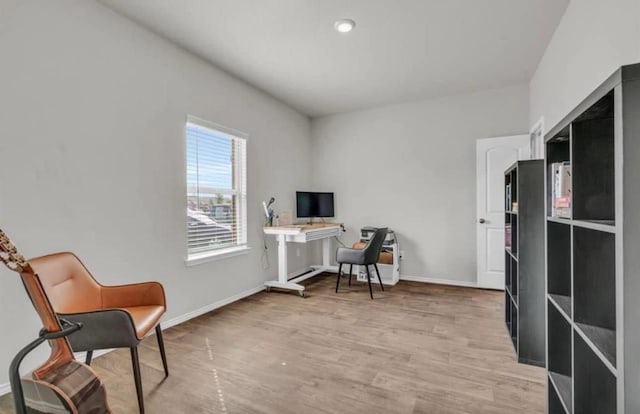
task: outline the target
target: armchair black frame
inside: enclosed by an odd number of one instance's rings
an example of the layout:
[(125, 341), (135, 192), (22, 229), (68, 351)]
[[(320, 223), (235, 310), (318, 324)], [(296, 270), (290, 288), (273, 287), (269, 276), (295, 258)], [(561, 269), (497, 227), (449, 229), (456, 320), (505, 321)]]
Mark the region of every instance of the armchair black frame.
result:
[[(80, 324), (84, 327), (81, 335), (69, 335), (67, 339), (75, 352), (86, 352), (85, 364), (91, 365), (94, 350), (118, 348), (130, 348), (132, 366), (140, 414), (145, 413), (143, 396), (140, 364), (139, 359), (138, 346), (142, 339), (137, 337), (135, 324), (129, 312), (122, 309), (103, 309), (94, 311), (71, 314), (58, 314), (58, 316), (72, 323)], [(165, 376), (168, 377), (169, 373), (161, 326), (159, 322), (155, 327), (155, 331)]]

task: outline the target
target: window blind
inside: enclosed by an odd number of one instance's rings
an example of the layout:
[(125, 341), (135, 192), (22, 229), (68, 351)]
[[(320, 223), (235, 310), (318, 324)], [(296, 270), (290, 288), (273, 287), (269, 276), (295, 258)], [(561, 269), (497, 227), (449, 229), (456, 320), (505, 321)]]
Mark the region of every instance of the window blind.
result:
[(187, 246), (188, 256), (198, 255), (210, 252), (214, 254), (222, 249), (247, 245), (246, 180), (246, 138), (227, 129), (189, 116), (186, 126), (187, 210)]

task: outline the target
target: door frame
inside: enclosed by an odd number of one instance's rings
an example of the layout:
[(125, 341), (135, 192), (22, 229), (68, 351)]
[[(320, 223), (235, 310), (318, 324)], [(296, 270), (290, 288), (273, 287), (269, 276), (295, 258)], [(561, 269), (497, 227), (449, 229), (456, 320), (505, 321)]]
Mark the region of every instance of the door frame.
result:
[(531, 145), (530, 154), (530, 159), (544, 159), (544, 131), (544, 117), (542, 117), (531, 127), (530, 132)]
[(475, 222), (476, 230), (476, 284), (477, 288), (504, 290), (504, 277), (498, 286), (494, 280), (485, 278), (479, 266), (481, 259), (481, 252), (478, 246), (483, 242), (484, 234), (479, 220), (482, 218), (480, 208), (478, 201), (481, 196), (481, 189), (478, 183), (480, 180), (480, 175), (483, 175), (487, 172), (479, 170), (480, 161), (478, 151), (478, 146), (481, 142), (485, 143), (489, 142), (498, 145), (502, 143), (508, 143), (517, 140), (526, 140), (526, 145), (521, 147), (519, 151), (518, 160), (525, 160), (529, 159), (531, 155), (530, 134), (524, 134), (478, 139), (476, 141), (476, 218)]

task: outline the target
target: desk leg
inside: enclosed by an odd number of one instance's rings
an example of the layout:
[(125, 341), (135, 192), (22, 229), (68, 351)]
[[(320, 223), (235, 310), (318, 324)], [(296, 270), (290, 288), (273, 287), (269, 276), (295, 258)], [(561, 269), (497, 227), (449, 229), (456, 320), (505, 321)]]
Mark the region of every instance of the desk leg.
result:
[(315, 270), (309, 275), (313, 275), (325, 272), (331, 272), (338, 273), (338, 266), (332, 265), (331, 260), (333, 253), (331, 249), (331, 238), (334, 236), (330, 236), (322, 239), (322, 265), (312, 265), (311, 268)]
[(288, 271), (287, 250), (286, 235), (277, 235), (278, 245), (278, 281), (269, 281), (265, 282), (265, 286), (268, 292), (272, 286), (281, 289), (295, 290), (299, 292), (300, 296), (304, 296), (304, 286), (296, 283), (288, 282)]
[(331, 239), (329, 238), (325, 238), (322, 240), (323, 244), (323, 267), (327, 268), (331, 266), (331, 250), (330, 252), (331, 244)]
[(285, 235), (278, 235), (278, 281), (281, 283), (286, 283), (288, 278), (288, 268), (287, 247)]

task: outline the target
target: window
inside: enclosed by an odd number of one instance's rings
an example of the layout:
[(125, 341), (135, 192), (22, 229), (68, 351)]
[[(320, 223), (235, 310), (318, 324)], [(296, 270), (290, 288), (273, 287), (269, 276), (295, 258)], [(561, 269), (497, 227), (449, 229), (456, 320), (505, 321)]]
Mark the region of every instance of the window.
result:
[(187, 241), (188, 261), (205, 257), (216, 256), (246, 248), (247, 242), (246, 183), (246, 135), (189, 116), (186, 124), (187, 206)]

